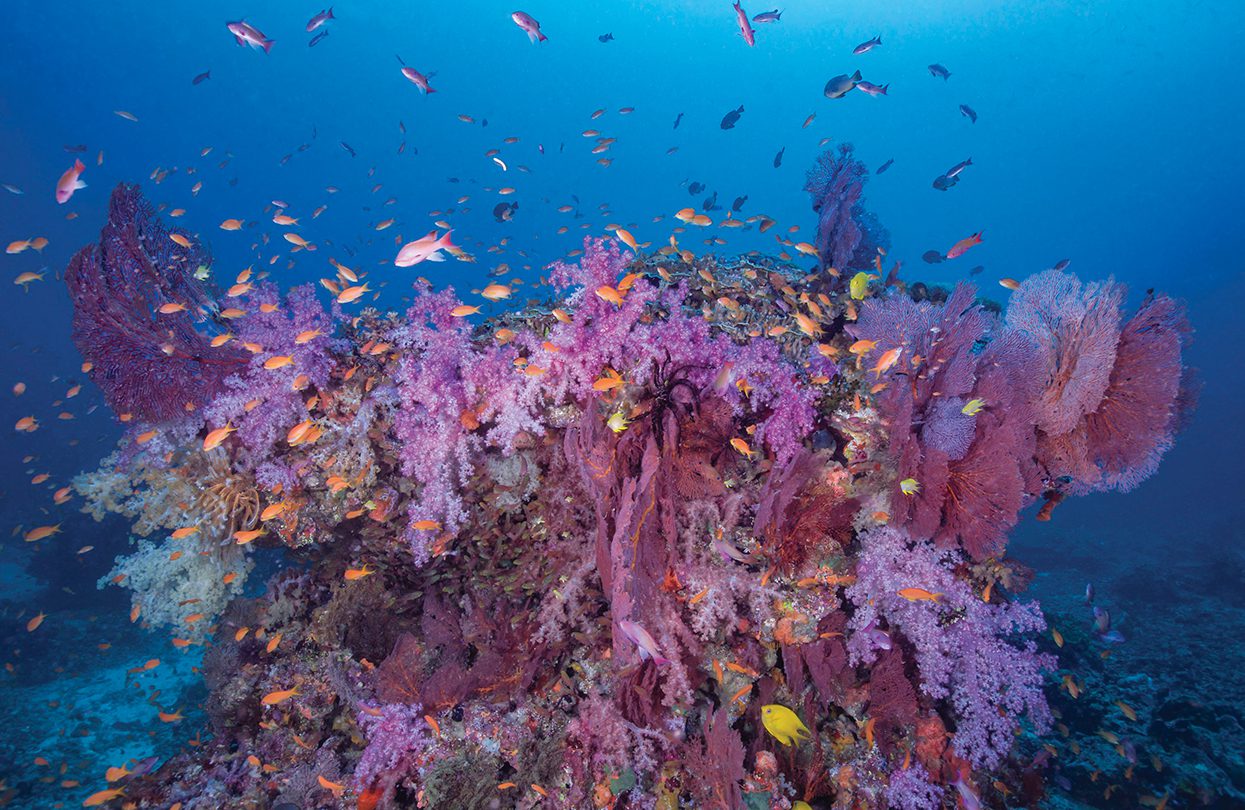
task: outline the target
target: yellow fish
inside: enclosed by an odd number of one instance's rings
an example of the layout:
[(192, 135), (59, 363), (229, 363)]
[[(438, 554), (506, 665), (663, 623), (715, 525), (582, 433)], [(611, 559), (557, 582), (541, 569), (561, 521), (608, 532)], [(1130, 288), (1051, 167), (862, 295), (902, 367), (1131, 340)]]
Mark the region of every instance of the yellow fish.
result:
[(862, 271), (854, 275), (849, 283), (850, 297), (855, 300), (862, 300), (868, 295), (868, 286), (869, 282), (874, 276)]
[(962, 413), (966, 415), (976, 415), (986, 404), (985, 400), (978, 398), (974, 398), (965, 404), (962, 409)]
[(901, 481), (899, 485), (902, 493), (905, 495), (910, 496), (914, 495), (920, 492), (921, 488), (920, 484), (915, 478), (908, 478)]
[(790, 709), (779, 704), (768, 704), (762, 707), (762, 722), (767, 731), (783, 745), (791, 745), (792, 741), (801, 741), (801, 734), (812, 736), (811, 733), (796, 714)]

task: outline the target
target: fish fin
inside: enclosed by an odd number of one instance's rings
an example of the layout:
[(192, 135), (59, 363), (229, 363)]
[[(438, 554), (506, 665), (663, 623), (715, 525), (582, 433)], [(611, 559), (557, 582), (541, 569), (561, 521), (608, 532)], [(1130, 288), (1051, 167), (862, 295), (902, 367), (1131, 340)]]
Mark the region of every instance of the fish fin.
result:
[(425, 258), (425, 261), (430, 261), (439, 262), (446, 261), (444, 257), (440, 252), (435, 252)]
[(261, 46), (264, 50), (266, 54), (270, 52), (271, 48), (275, 41), (276, 40), (271, 39), (267, 39)]
[(858, 69), (851, 78), (854, 81), (858, 82), (863, 78), (861, 73)]
[(83, 180), (79, 179), (75, 183), (73, 187), (76, 190), (82, 189), (87, 187), (87, 184)]

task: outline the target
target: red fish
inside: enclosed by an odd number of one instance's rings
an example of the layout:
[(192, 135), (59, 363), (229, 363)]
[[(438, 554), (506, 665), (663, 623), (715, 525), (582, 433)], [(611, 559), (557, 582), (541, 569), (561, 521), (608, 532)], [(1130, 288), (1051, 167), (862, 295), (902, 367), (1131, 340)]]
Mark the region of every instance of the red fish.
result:
[(979, 244), (983, 241), (982, 235), (985, 231), (981, 231), (963, 239), (956, 243), (946, 254), (946, 259), (950, 260), (962, 255), (972, 247)]
[(736, 13), (739, 26), (743, 37), (747, 44), (751, 47), (755, 45), (755, 33), (747, 14), (742, 7), (739, 0), (736, 0), (733, 7)]

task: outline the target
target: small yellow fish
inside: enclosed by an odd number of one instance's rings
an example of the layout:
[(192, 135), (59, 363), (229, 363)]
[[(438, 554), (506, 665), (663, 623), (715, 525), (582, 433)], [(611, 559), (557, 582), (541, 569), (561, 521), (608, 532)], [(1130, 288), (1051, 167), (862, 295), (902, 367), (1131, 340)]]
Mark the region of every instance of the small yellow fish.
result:
[(770, 734), (782, 744), (788, 746), (794, 741), (802, 741), (802, 734), (811, 737), (811, 733), (792, 709), (778, 704), (767, 704), (762, 707), (762, 721), (765, 728)]
[(615, 433), (621, 433), (627, 429), (629, 422), (621, 411), (612, 414), (606, 421), (607, 426)]
[(977, 414), (986, 404), (985, 399), (975, 398), (965, 404), (961, 410), (963, 414), (972, 416)]
[(904, 495), (911, 496), (917, 494), (921, 491), (920, 483), (914, 478), (908, 478), (901, 481), (899, 485), (901, 491)]
[(868, 295), (868, 286), (869, 282), (874, 276), (862, 271), (854, 275), (849, 283), (850, 297), (855, 300), (862, 300)]

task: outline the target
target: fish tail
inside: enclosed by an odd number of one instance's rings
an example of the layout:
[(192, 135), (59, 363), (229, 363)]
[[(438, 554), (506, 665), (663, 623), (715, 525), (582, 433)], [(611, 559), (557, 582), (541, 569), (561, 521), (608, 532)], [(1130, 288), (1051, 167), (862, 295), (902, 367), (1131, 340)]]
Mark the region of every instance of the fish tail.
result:
[(261, 46), (264, 50), (267, 55), (270, 52), (271, 48), (275, 41), (276, 40), (271, 39), (267, 39)]

